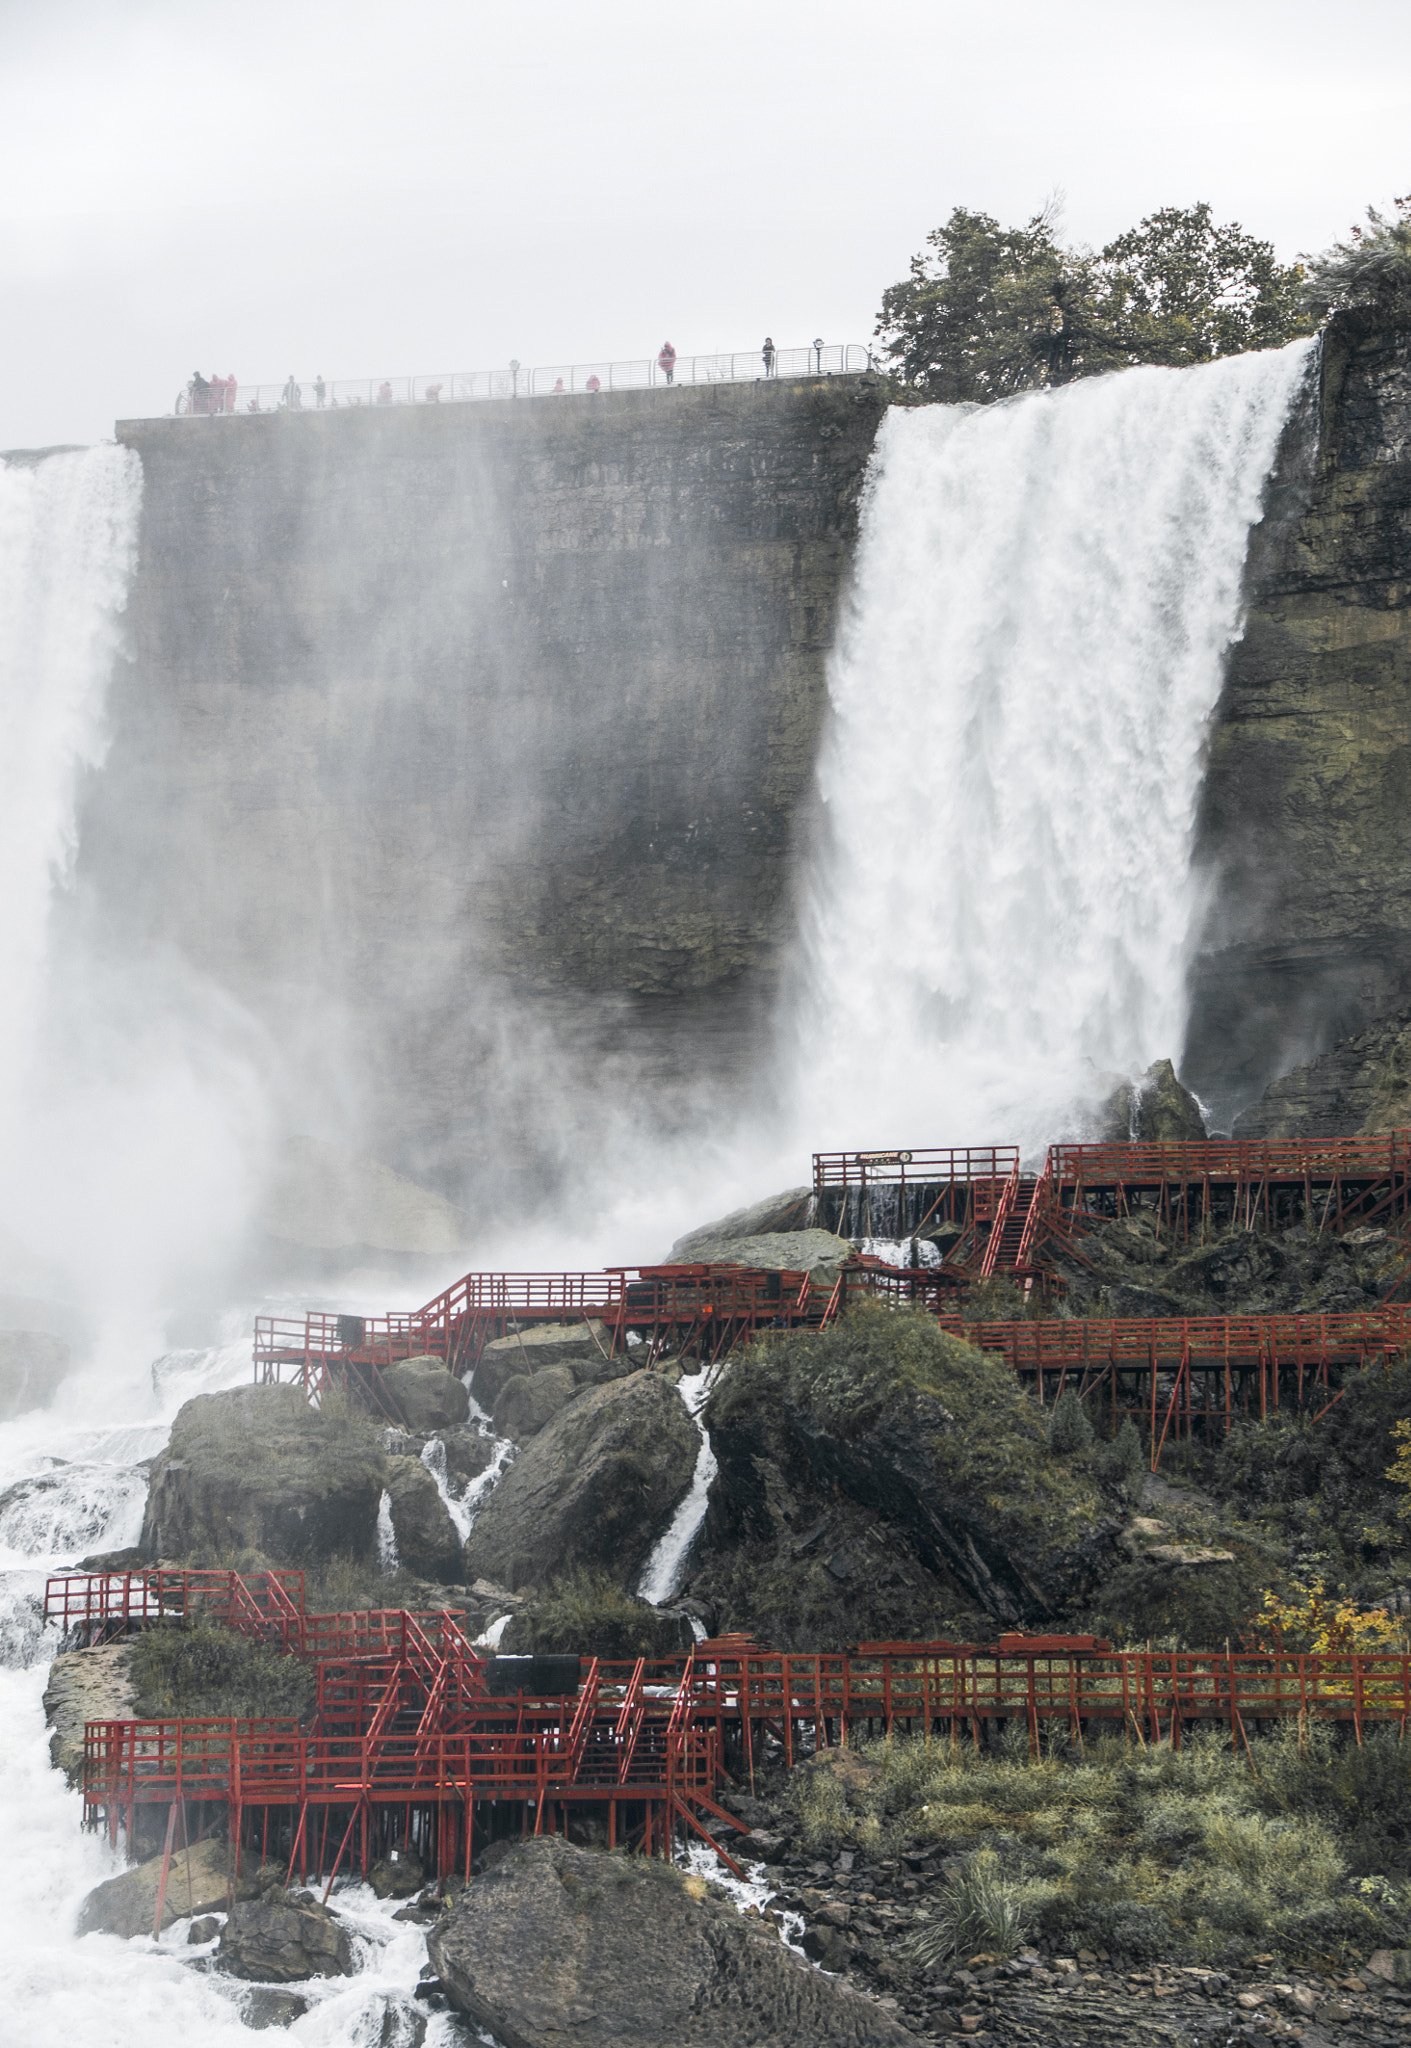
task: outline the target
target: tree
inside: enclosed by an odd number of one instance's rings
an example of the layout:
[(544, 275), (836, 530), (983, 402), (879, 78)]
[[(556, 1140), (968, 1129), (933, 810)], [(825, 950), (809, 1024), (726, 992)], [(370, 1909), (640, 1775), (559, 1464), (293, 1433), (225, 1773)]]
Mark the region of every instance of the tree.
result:
[(993, 217), (959, 208), (928, 237), (928, 250), (913, 259), (909, 278), (886, 290), (877, 330), (905, 388), (928, 400), (985, 402), (1135, 363), (1188, 364), (1257, 347), (1278, 346), (1311, 324), (1298, 306), (1303, 275), (1298, 266), (1279, 266), (1271, 245), (1257, 241), (1236, 224), (1216, 225), (1207, 202), (1188, 209), (1165, 208), (1094, 255), (1059, 245), (1054, 207), (1048, 207), (1021, 228), (1003, 228)]
[(1304, 309), (1320, 319), (1335, 310), (1362, 306), (1392, 324), (1411, 324), (1411, 198), (1409, 194), (1393, 200), (1396, 218), (1389, 218), (1368, 207), (1368, 228), (1352, 227), (1349, 239), (1308, 260), (1308, 270), (1303, 292)]

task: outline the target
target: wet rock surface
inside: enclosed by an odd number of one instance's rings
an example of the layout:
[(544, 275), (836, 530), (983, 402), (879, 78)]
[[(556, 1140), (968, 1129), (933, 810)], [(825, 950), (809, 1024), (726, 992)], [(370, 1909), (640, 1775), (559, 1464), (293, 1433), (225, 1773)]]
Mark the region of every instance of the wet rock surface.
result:
[(491, 1413), (505, 1389), (513, 1379), (536, 1376), (547, 1367), (567, 1367), (576, 1384), (594, 1384), (628, 1375), (633, 1364), (625, 1354), (613, 1356), (611, 1334), (599, 1319), (574, 1323), (529, 1325), (486, 1344), (471, 1379), (471, 1391), (482, 1408)]
[(353, 1962), (350, 1938), (334, 1916), (309, 1893), (289, 1894), (271, 1890), (259, 1899), (238, 1903), (230, 1911), (217, 1948), (217, 1965), (230, 1976), (277, 1985), (311, 1977), (352, 1974)]
[[(95, 1887), (85, 1898), (76, 1927), (80, 1935), (100, 1930), (126, 1938), (153, 1932), (163, 1859), (160, 1854)], [(163, 1928), (181, 1918), (226, 1911), (231, 1888), (229, 1845), (207, 1839), (187, 1850), (178, 1846), (170, 1861), (162, 1921)], [(252, 1887), (247, 1880), (235, 1890), (248, 1894)]]
[(298, 1387), (259, 1385), (196, 1397), (178, 1411), (167, 1448), (154, 1460), (141, 1540), (147, 1555), (178, 1557), (193, 1563), (224, 1558), (241, 1550), (257, 1550), (273, 1563), (299, 1566), (337, 1553), (364, 1559), (374, 1553), (378, 1506), (385, 1479), (385, 1462), (377, 1434), (358, 1415), (313, 1409)]
[(428, 1954), (452, 2003), (509, 2048), (550, 2048), (570, 2039), (580, 2048), (616, 2048), (617, 2043), (680, 2044), (686, 2048), (739, 2048), (808, 2043), (810, 2048), (891, 2048), (908, 2038), (901, 2025), (873, 2001), (813, 1970), (785, 1947), (772, 1927), (743, 1916), (663, 1864), (592, 1853), (555, 1838), (517, 1846), (471, 1886), (428, 1939)]
[(57, 1655), (51, 1665), (44, 1695), (45, 1716), (53, 1731), (50, 1741), (50, 1762), (65, 1773), (71, 1788), (80, 1782), (84, 1757), (84, 1724), (90, 1720), (124, 1719), (135, 1712), (135, 1690), (130, 1674), (130, 1645), (120, 1642)]
[(552, 1365), (537, 1371), (531, 1376), (521, 1374), (508, 1380), (496, 1400), (493, 1415), (493, 1427), (497, 1435), (510, 1437), (519, 1442), (538, 1433), (572, 1398), (578, 1386), (573, 1374), (566, 1365)]
[(697, 1435), (674, 1388), (661, 1376), (639, 1371), (622, 1380), (584, 1389), (523, 1447), (478, 1515), (465, 1550), (466, 1576), (486, 1578), (516, 1590), (583, 1567), (604, 1570), (620, 1585), (633, 1584), (661, 1528), (690, 1483), (698, 1447)]
[(445, 1584), (457, 1583), (462, 1575), (462, 1541), (430, 1472), (418, 1457), (392, 1456), (386, 1461), (386, 1488), (399, 1560), (407, 1570), (428, 1579)]
[(439, 1357), (426, 1355), (405, 1359), (382, 1369), (382, 1379), (411, 1431), (427, 1433), (464, 1424), (469, 1414), (469, 1396), (463, 1384), (449, 1372)]
[(1267, 1087), (1262, 1096), (1235, 1119), (1234, 1134), (1239, 1139), (1299, 1139), (1315, 1141), (1404, 1127), (1411, 1123), (1411, 1009), (1402, 1009), (1339, 1041), (1326, 1052), (1291, 1068)]

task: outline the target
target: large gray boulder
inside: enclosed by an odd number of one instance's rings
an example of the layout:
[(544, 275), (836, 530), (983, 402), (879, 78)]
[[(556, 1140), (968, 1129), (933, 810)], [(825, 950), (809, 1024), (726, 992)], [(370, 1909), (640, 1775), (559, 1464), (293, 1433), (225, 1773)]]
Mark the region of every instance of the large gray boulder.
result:
[(692, 1263), (713, 1261), (724, 1255), (720, 1248), (731, 1241), (777, 1234), (794, 1234), (810, 1228), (813, 1207), (813, 1188), (806, 1186), (785, 1191), (688, 1232), (676, 1241), (668, 1256), (670, 1262)]
[(1203, 1143), (1207, 1135), (1198, 1100), (1179, 1080), (1169, 1058), (1154, 1062), (1139, 1081), (1121, 1080), (1102, 1103), (1100, 1138), (1107, 1143), (1136, 1142), (1151, 1144)]
[(403, 1414), (407, 1428), (415, 1434), (433, 1433), (445, 1428), (454, 1428), (464, 1423), (469, 1415), (470, 1400), (466, 1388), (446, 1367), (442, 1359), (433, 1355), (421, 1355), (382, 1368), (381, 1376)]
[[(227, 1843), (206, 1839), (187, 1850), (178, 1844), (171, 1858), (162, 1918), (164, 1929), (179, 1918), (226, 1911), (231, 1889), (247, 1894), (253, 1887), (248, 1879), (234, 1888), (229, 1873), (233, 1866), (232, 1853)], [(101, 1930), (126, 1939), (153, 1932), (163, 1858), (160, 1854), (98, 1885), (88, 1894), (81, 1907), (76, 1932), (81, 1935)]]
[(419, 1458), (395, 1455), (386, 1461), (386, 1488), (400, 1565), (417, 1576), (437, 1583), (454, 1584), (461, 1580), (461, 1539), (432, 1475)]
[(568, 1366), (578, 1384), (590, 1384), (627, 1375), (633, 1369), (629, 1357), (612, 1355), (612, 1335), (600, 1320), (533, 1325), (486, 1344), (470, 1382), (475, 1399), (487, 1413), (492, 1413), (500, 1395), (513, 1377), (532, 1376), (547, 1366)]
[(623, 1380), (583, 1390), (524, 1446), (479, 1513), (465, 1550), (466, 1580), (481, 1576), (515, 1590), (579, 1568), (607, 1571), (622, 1586), (633, 1584), (658, 1534), (691, 1482), (698, 1446), (697, 1434), (673, 1386), (657, 1375), (640, 1371)]
[(378, 1507), (385, 1480), (385, 1461), (376, 1432), (368, 1419), (333, 1402), (316, 1412), (298, 1387), (258, 1385), (196, 1397), (178, 1411), (168, 1446), (154, 1462), (141, 1542), (146, 1555), (215, 1561), (243, 1549), (257, 1549), (275, 1564), (302, 1566), (338, 1553), (366, 1559), (374, 1553)]
[(509, 1380), (497, 1398), (493, 1412), (492, 1425), (497, 1435), (510, 1437), (518, 1443), (539, 1432), (574, 1396), (578, 1386), (570, 1369), (562, 1365), (549, 1367), (530, 1376), (520, 1375)]
[(314, 1977), (352, 1974), (353, 1964), (350, 1937), (333, 1915), (309, 1894), (293, 1896), (275, 1891), (232, 1908), (220, 1938), (216, 1959), (221, 1970), (238, 1978), (265, 1983), (286, 1983)]
[(778, 1232), (749, 1237), (728, 1237), (709, 1244), (696, 1255), (703, 1262), (737, 1265), (746, 1268), (809, 1273), (813, 1285), (832, 1287), (843, 1262), (853, 1255), (853, 1246), (846, 1240), (826, 1230), (812, 1228), (793, 1232)]
[(468, 1889), (428, 1936), (428, 1954), (447, 1996), (459, 2010), (509, 2048), (615, 2048), (634, 2043), (643, 2048), (786, 2048), (902, 2048), (914, 2038), (878, 2006), (797, 1958), (767, 1923), (744, 1917), (666, 1863), (593, 1853), (553, 1837), (517, 1845)]

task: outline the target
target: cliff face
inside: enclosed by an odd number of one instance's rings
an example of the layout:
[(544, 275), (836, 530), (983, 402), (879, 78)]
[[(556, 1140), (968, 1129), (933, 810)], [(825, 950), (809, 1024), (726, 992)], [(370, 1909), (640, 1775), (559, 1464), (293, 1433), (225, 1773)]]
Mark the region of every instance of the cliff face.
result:
[(1305, 414), (1291, 423), (1268, 512), (1251, 552), (1247, 630), (1231, 658), (1212, 743), (1199, 843), (1213, 904), (1194, 978), (1194, 1009), (1182, 1075), (1212, 1108), (1220, 1128), (1278, 1074), (1411, 1000), (1411, 335), (1379, 331), (1350, 314), (1331, 324)]
[(82, 869), (132, 934), (163, 942), (257, 1017), (318, 1098), (360, 1096), (370, 1145), (422, 1173), (462, 1152), (490, 1097), (525, 1152), (535, 1150), (533, 1098), (558, 1059), (609, 1060), (627, 1093), (669, 1077), (732, 1076), (748, 1067), (790, 923), (790, 861), (808, 822), (827, 653), (882, 398), (873, 380), (834, 379), (468, 405), (128, 423), (117, 430), (145, 466), (143, 533), (130, 619), (132, 661), (115, 689), (112, 751), (83, 819)]

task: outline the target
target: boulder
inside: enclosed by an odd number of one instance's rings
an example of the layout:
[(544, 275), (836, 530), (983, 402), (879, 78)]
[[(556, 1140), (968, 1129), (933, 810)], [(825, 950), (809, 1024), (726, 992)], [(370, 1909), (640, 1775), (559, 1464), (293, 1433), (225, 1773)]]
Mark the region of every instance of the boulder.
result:
[(468, 1391), (437, 1356), (425, 1355), (405, 1359), (382, 1369), (381, 1377), (401, 1411), (408, 1429), (416, 1434), (427, 1434), (464, 1424), (469, 1414), (470, 1403)]
[[(126, 1938), (152, 1934), (163, 1859), (160, 1854), (98, 1885), (88, 1894), (81, 1907), (76, 1930), (79, 1935), (100, 1931)], [(230, 1889), (230, 1851), (227, 1843), (206, 1839), (187, 1851), (178, 1845), (171, 1858), (162, 1921), (164, 1929), (178, 1919), (227, 1911)], [(237, 1889), (248, 1896), (252, 1886), (247, 1879)]]
[(497, 1435), (510, 1437), (518, 1442), (538, 1433), (572, 1398), (578, 1388), (573, 1373), (567, 1366), (559, 1365), (535, 1372), (532, 1376), (519, 1375), (507, 1381), (495, 1403), (492, 1425)]
[(876, 2004), (804, 1964), (767, 1924), (708, 1894), (704, 1880), (683, 1877), (668, 1864), (582, 1850), (557, 1837), (518, 1844), (470, 1887), (428, 1937), (428, 1955), (452, 2004), (509, 2048), (623, 2048), (624, 2043), (646, 2048), (744, 2048), (744, 2043), (806, 2043), (811, 2048), (901, 2048), (914, 2038)]
[(420, 1860), (404, 1851), (392, 1850), (387, 1857), (374, 1863), (368, 1873), (368, 1884), (380, 1899), (407, 1899), (413, 1897), (425, 1887), (426, 1879)]
[(722, 1255), (716, 1248), (730, 1241), (774, 1234), (791, 1234), (808, 1230), (813, 1214), (814, 1192), (810, 1185), (785, 1191), (687, 1233), (676, 1241), (668, 1256), (669, 1262), (706, 1262)]
[(512, 1378), (535, 1374), (545, 1366), (567, 1365), (577, 1383), (588, 1384), (625, 1376), (633, 1369), (629, 1358), (612, 1358), (612, 1335), (600, 1320), (531, 1325), (486, 1344), (472, 1377), (471, 1390), (485, 1412), (492, 1412), (501, 1393)]
[(0, 1421), (48, 1405), (71, 1365), (71, 1352), (68, 1343), (54, 1334), (26, 1329), (0, 1329)]
[(441, 1584), (455, 1584), (461, 1579), (461, 1538), (431, 1474), (420, 1459), (397, 1455), (386, 1460), (386, 1484), (398, 1558), (403, 1568), (419, 1577)]
[(135, 1689), (130, 1676), (131, 1644), (119, 1642), (57, 1655), (53, 1661), (43, 1697), (47, 1722), (53, 1731), (50, 1742), (50, 1759), (53, 1767), (63, 1771), (71, 1788), (81, 1780), (84, 1757), (84, 1731), (86, 1721), (130, 1719), (135, 1711)]
[(445, 1449), (448, 1476), (458, 1481), (468, 1481), (480, 1476), (493, 1461), (494, 1447), (490, 1439), (480, 1433), (477, 1428), (466, 1426), (436, 1431)]
[(271, 1986), (257, 1986), (248, 1996), (241, 2015), (244, 2025), (253, 2030), (266, 2030), (273, 2027), (286, 2028), (309, 2010), (309, 2001), (300, 1995)]
[(1156, 1060), (1137, 1083), (1123, 1079), (1106, 1098), (1101, 1109), (1102, 1141), (1172, 1144), (1204, 1141), (1207, 1135), (1198, 1100), (1179, 1082), (1170, 1059)]
[(333, 1914), (307, 1894), (294, 1896), (274, 1891), (257, 1900), (238, 1903), (230, 1910), (216, 1953), (218, 1966), (230, 1975), (255, 1982), (277, 1984), (299, 1981), (312, 1977), (352, 1974), (353, 1964), (350, 1938)]
[(703, 1262), (730, 1264), (772, 1270), (808, 1272), (818, 1285), (832, 1285), (843, 1262), (854, 1254), (851, 1242), (825, 1230), (813, 1228), (789, 1232), (775, 1232), (746, 1237), (733, 1236), (712, 1241), (704, 1241), (704, 1233), (694, 1233), (704, 1246), (694, 1256)]
[(697, 1434), (675, 1390), (658, 1375), (640, 1372), (619, 1381), (581, 1390), (521, 1451), (480, 1510), (465, 1550), (466, 1578), (484, 1577), (516, 1590), (582, 1568), (606, 1571), (619, 1585), (633, 1585), (658, 1535), (691, 1482), (698, 1448)]
[(141, 1540), (146, 1555), (213, 1561), (242, 1550), (257, 1549), (275, 1565), (302, 1566), (337, 1553), (368, 1559), (374, 1554), (378, 1507), (385, 1480), (385, 1460), (371, 1423), (334, 1405), (315, 1411), (298, 1387), (257, 1385), (196, 1397), (179, 1410), (167, 1448), (154, 1460)]

